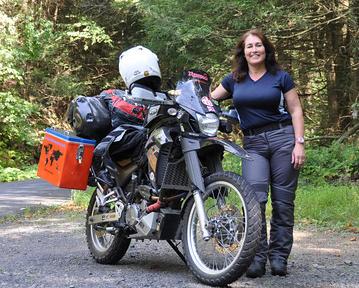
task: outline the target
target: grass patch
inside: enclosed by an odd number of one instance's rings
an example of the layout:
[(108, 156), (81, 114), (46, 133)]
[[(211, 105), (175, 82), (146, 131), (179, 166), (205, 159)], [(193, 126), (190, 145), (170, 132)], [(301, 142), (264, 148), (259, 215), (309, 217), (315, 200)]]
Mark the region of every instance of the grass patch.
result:
[(9, 223), (15, 222), (19, 220), (21, 216), (22, 215), (6, 215), (2, 217), (0, 217), (0, 224)]
[(352, 186), (323, 184), (319, 186), (306, 185), (298, 188), (295, 201), (296, 207), (296, 220), (302, 223), (317, 224), (321, 226), (327, 226), (333, 228), (347, 228), (351, 230), (355, 230), (359, 229), (359, 186), (354, 185)]
[(58, 213), (67, 213), (78, 214), (84, 211), (83, 207), (78, 206), (73, 203), (69, 203), (62, 205), (44, 206), (30, 207), (26, 208), (19, 214), (12, 214), (0, 217), (0, 224), (19, 222), (25, 220), (30, 220), (48, 217)]
[[(348, 230), (352, 232), (359, 232), (359, 186), (355, 185), (338, 185), (322, 184), (317, 186), (311, 185), (305, 185), (299, 186), (296, 192), (295, 209), (295, 223), (296, 227), (303, 225), (314, 225), (318, 228)], [(268, 222), (270, 220), (272, 213), (271, 200), (269, 194), (266, 210), (266, 216)]]
[[(348, 229), (355, 232), (359, 232), (359, 186), (354, 184), (330, 184), (325, 181), (327, 174), (323, 175), (319, 173), (307, 172), (311, 169), (307, 168), (307, 170), (301, 172), (300, 181), (296, 195), (295, 206), (295, 211), (296, 223), (305, 224), (313, 224), (324, 227), (333, 229), (338, 228), (343, 229)], [(223, 165), (225, 170), (241, 174), (241, 160), (230, 154), (225, 154)], [(313, 162), (310, 167), (316, 166), (316, 171), (321, 171), (321, 164), (312, 156)], [(271, 205), (269, 198), (267, 208), (267, 218), (271, 217)], [(338, 175), (341, 174), (349, 178), (349, 173), (345, 173), (339, 169), (336, 171)], [(320, 157), (323, 153), (318, 151)], [(350, 155), (356, 155), (354, 152)], [(336, 178), (334, 176), (329, 179)], [(305, 183), (313, 183), (311, 184), (303, 184)]]
[(93, 193), (95, 188), (93, 187), (87, 187), (89, 188), (85, 191), (79, 190), (72, 190), (72, 194), (71, 198), (74, 204), (75, 205), (83, 208), (87, 208), (91, 197)]

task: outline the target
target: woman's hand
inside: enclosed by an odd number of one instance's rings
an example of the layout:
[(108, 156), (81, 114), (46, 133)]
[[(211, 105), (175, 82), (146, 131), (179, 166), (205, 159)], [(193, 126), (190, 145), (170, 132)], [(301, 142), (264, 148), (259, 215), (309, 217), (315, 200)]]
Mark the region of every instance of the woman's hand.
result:
[(304, 165), (305, 159), (304, 144), (296, 143), (292, 152), (292, 159), (291, 163), (292, 163), (295, 169), (299, 169)]

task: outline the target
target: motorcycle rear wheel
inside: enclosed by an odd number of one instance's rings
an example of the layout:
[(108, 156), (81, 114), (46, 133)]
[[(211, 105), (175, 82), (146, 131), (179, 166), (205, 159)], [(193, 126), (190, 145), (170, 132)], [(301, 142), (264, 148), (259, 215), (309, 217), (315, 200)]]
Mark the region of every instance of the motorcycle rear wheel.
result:
[[(96, 227), (96, 225), (89, 224), (89, 217), (94, 215), (101, 214), (99, 207), (96, 201), (96, 194), (97, 196), (96, 189), (93, 193), (88, 207), (86, 221), (86, 236), (88, 247), (90, 251), (92, 256), (98, 263), (103, 264), (114, 264), (118, 262), (125, 254), (130, 244), (131, 239), (127, 238), (127, 236), (122, 230), (118, 230), (113, 234), (106, 231), (105, 228), (109, 227), (109, 228), (113, 227), (113, 223), (101, 223), (101, 227)], [(113, 207), (106, 207), (109, 211), (105, 212), (114, 212)]]
[(261, 230), (261, 220), (260, 207), (255, 197), (254, 191), (248, 183), (246, 183), (242, 177), (232, 172), (220, 172), (211, 175), (205, 179), (206, 193), (202, 196), (209, 225), (208, 230), (212, 235), (211, 239), (207, 241), (202, 240), (202, 232), (199, 223), (195, 204), (193, 199), (190, 200), (186, 207), (184, 215), (184, 223), (182, 235), (183, 250), (187, 264), (193, 274), (202, 282), (208, 285), (215, 286), (221, 286), (229, 284), (238, 279), (247, 269), (255, 255), (256, 248), (259, 242)]

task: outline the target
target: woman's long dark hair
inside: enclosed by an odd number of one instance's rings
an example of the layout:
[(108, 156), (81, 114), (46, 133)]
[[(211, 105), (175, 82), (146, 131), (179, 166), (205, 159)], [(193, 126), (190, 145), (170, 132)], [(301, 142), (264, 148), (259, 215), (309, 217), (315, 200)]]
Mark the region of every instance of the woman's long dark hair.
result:
[(246, 38), (250, 35), (254, 35), (261, 39), (264, 46), (266, 55), (265, 60), (265, 64), (266, 68), (271, 74), (275, 74), (280, 68), (276, 60), (275, 55), (275, 49), (272, 43), (268, 39), (260, 30), (256, 29), (252, 29), (243, 34), (240, 39), (236, 46), (234, 55), (233, 72), (233, 79), (238, 82), (240, 82), (244, 80), (248, 73), (248, 64), (244, 54), (245, 42)]

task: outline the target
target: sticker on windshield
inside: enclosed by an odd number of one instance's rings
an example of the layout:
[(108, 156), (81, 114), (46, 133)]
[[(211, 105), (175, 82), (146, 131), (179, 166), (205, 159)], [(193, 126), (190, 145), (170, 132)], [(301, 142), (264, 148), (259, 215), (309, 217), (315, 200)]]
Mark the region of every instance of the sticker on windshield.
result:
[(205, 96), (201, 98), (202, 103), (207, 107), (208, 111), (212, 112), (216, 112), (216, 111), (212, 102), (209, 97)]
[(188, 71), (188, 76), (191, 77), (198, 79), (203, 80), (207, 82), (208, 82), (208, 76), (204, 74), (202, 74), (196, 73), (192, 71)]
[(207, 106), (213, 107), (213, 103), (212, 102), (209, 98), (210, 97), (205, 96), (201, 98), (202, 103)]
[(211, 98), (210, 100), (207, 96), (203, 96), (201, 100), (204, 105), (208, 106), (213, 107), (213, 102), (212, 104)]

